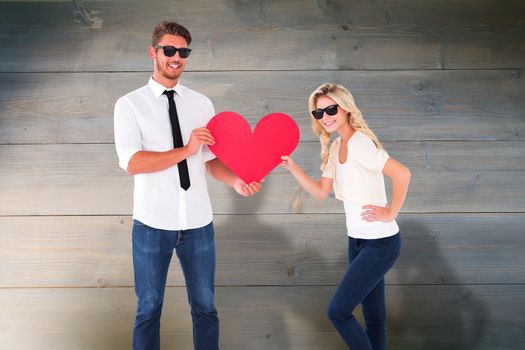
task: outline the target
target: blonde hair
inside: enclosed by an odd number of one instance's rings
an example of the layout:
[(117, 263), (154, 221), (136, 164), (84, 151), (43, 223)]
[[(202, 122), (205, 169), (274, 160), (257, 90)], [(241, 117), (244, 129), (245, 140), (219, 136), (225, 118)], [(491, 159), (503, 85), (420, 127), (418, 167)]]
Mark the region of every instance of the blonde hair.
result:
[[(361, 112), (356, 105), (352, 94), (342, 85), (331, 83), (326, 83), (319, 86), (310, 96), (308, 102), (309, 112), (315, 110), (318, 98), (322, 96), (326, 96), (330, 98), (344, 110), (348, 112), (348, 119), (351, 127), (358, 131), (360, 131), (372, 140), (378, 149), (382, 149), (383, 148), (378, 138), (365, 121)], [(321, 148), (321, 159), (322, 161), (321, 170), (324, 170), (328, 161), (329, 153), (328, 144), (330, 140), (330, 135), (317, 120), (310, 114), (313, 132), (320, 138)]]

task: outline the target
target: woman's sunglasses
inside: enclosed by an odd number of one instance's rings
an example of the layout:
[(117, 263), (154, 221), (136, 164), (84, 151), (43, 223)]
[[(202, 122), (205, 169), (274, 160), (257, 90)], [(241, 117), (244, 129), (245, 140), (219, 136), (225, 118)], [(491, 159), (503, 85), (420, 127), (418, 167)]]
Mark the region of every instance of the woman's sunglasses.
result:
[(327, 115), (332, 116), (336, 114), (338, 110), (338, 104), (334, 104), (326, 107), (323, 109), (318, 109), (311, 111), (312, 115), (314, 118), (319, 120), (323, 118), (325, 111)]
[(191, 51), (191, 49), (187, 48), (179, 48), (172, 46), (167, 46), (155, 45), (154, 48), (157, 49), (163, 49), (164, 55), (168, 57), (171, 57), (175, 55), (177, 51), (179, 52), (179, 56), (182, 58), (186, 58), (190, 55)]

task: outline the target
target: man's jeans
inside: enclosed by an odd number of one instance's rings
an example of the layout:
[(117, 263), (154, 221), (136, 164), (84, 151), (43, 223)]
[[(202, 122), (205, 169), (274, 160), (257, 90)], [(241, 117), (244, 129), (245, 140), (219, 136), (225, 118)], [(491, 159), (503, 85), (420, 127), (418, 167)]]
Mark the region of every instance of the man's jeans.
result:
[(133, 349), (138, 350), (160, 350), (160, 321), (167, 275), (172, 255), (175, 249), (184, 274), (193, 323), (193, 332), (194, 346), (196, 350), (218, 350), (219, 323), (214, 303), (215, 247), (213, 223), (201, 228), (179, 231), (169, 231), (152, 228), (134, 219), (132, 236), (133, 244), (133, 261), (135, 281), (135, 290), (138, 300), (138, 304), (133, 337)]
[[(327, 313), (329, 318), (342, 337), (349, 348), (353, 350), (386, 350), (386, 317), (384, 276), (394, 264), (400, 253), (401, 244), (400, 233), (393, 236), (379, 239), (357, 239), (349, 237), (349, 267), (334, 295), (328, 308)], [(366, 326), (366, 334), (353, 315), (354, 308), (360, 303), (362, 304), (362, 310)]]

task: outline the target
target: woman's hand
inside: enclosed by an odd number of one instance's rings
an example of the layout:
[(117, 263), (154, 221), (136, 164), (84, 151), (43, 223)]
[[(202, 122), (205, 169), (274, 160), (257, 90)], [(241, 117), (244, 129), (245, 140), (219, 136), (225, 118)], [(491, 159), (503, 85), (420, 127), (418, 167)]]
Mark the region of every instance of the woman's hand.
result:
[(286, 169), (289, 171), (291, 171), (296, 165), (296, 164), (292, 157), (288, 155), (285, 155), (281, 156), (281, 165)]
[(392, 211), (390, 207), (386, 207), (371, 205), (366, 205), (361, 208), (365, 210), (361, 214), (362, 219), (369, 222), (377, 221), (386, 222), (390, 222), (396, 218), (397, 214)]
[(281, 158), (281, 165), (286, 169), (291, 172), (302, 188), (318, 201), (324, 200), (328, 195), (332, 188), (333, 179), (324, 177), (317, 181), (308, 176), (294, 160), (288, 155), (282, 155)]

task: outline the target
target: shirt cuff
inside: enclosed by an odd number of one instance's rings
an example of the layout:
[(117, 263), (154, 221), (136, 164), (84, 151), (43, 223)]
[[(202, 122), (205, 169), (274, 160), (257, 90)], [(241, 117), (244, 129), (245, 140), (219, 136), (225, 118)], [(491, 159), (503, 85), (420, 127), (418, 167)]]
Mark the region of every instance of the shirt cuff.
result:
[(334, 177), (333, 171), (329, 170), (325, 170), (322, 174), (321, 176), (327, 178), (333, 179)]
[(217, 158), (213, 152), (211, 152), (207, 146), (203, 146), (202, 152), (203, 154), (203, 162), (206, 162), (214, 159)]
[(381, 151), (384, 151), (380, 153), (378, 162), (379, 164), (379, 171), (382, 172), (387, 161), (390, 157), (388, 153), (383, 150)]
[(216, 158), (218, 158), (212, 153), (210, 154), (206, 154), (203, 156), (204, 162), (207, 162)]
[(119, 156), (119, 165), (123, 170), (127, 171), (130, 159), (136, 152), (141, 151), (141, 149), (129, 149), (127, 150)]

